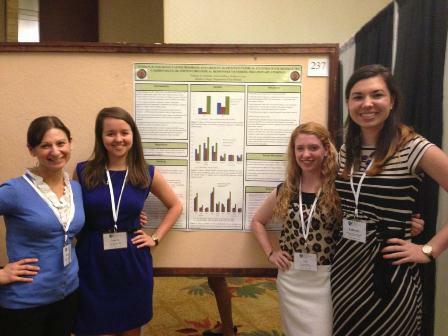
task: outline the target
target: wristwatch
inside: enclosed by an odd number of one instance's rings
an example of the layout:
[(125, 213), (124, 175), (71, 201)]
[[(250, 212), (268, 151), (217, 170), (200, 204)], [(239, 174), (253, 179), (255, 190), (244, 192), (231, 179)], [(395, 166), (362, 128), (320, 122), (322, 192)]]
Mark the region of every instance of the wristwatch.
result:
[(159, 239), (157, 235), (155, 234), (154, 233), (151, 237), (154, 242), (155, 242), (155, 245), (156, 247), (159, 243)]
[(427, 244), (426, 244), (422, 246), (422, 252), (427, 256), (428, 256), (431, 261), (433, 261), (435, 260), (432, 254), (433, 253), (433, 249), (431, 245)]

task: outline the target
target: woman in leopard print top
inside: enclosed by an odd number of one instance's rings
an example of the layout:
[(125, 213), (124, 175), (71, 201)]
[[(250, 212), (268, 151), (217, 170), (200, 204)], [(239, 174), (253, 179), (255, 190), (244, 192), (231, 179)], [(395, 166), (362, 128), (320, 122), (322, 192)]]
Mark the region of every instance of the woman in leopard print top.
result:
[[(332, 310), (330, 284), (330, 270), (336, 237), (336, 227), (340, 224), (341, 214), (339, 199), (334, 183), (337, 171), (337, 153), (330, 140), (329, 132), (320, 124), (312, 122), (300, 125), (292, 132), (288, 147), (288, 158), (286, 180), (276, 190), (274, 189), (257, 211), (252, 221), (252, 228), (269, 261), (278, 267), (277, 287), (279, 292), (281, 313), (283, 328), (287, 335), (307, 335), (330, 336), (332, 332)], [(279, 245), (280, 249), (273, 249), (264, 226), (274, 217), (281, 220), (283, 224)]]
[[(294, 253), (314, 253), (317, 257), (317, 265), (331, 265), (334, 254), (335, 247), (335, 243), (337, 239), (337, 233), (336, 226), (340, 224), (340, 220), (334, 217), (328, 218), (328, 216), (318, 205), (314, 210), (307, 240), (305, 240), (301, 230), (299, 206), (299, 195), (295, 191), (291, 196), (287, 216), (285, 219), (279, 242), (280, 249), (288, 253), (292, 261), (294, 260)], [(302, 191), (302, 209), (305, 223), (308, 219), (316, 194)], [(285, 184), (281, 183), (277, 188), (277, 195)]]

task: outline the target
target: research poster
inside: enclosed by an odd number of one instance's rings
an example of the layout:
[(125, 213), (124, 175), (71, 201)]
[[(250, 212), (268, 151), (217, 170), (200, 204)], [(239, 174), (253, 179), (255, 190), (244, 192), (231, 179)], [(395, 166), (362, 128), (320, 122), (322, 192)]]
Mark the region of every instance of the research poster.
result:
[[(257, 208), (274, 188), (284, 180), (286, 166), (285, 155), (290, 133), (299, 124), (301, 105), (301, 91), (302, 65), (250, 65), (134, 63), (134, 96), (135, 118), (142, 137), (146, 161), (155, 166), (169, 183), (184, 205), (184, 212), (173, 228), (183, 230), (221, 230), (246, 231), (250, 229), (250, 221)], [(150, 227), (156, 227), (167, 210), (152, 194), (145, 203), (145, 210), (148, 214)], [(278, 224), (270, 223), (268, 229), (279, 229)]]

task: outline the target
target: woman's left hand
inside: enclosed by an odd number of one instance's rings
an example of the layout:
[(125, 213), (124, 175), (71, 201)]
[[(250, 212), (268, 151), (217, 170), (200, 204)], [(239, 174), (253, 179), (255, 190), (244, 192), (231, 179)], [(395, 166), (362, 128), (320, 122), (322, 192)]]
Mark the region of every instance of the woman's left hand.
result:
[(428, 263), (431, 261), (429, 257), (423, 253), (422, 249), (422, 245), (415, 244), (409, 241), (404, 240), (397, 238), (392, 238), (388, 240), (388, 243), (393, 244), (382, 249), (381, 251), (383, 254), (383, 258), (388, 259), (397, 259), (391, 263), (394, 265), (400, 265), (406, 263)]
[(145, 212), (143, 211), (142, 210), (139, 217), (140, 221), (140, 226), (143, 227), (147, 225), (148, 223), (148, 218)]
[(414, 237), (418, 235), (423, 231), (425, 222), (421, 217), (420, 213), (416, 213), (411, 215), (411, 235)]
[(137, 245), (137, 248), (148, 247), (152, 247), (156, 245), (152, 238), (142, 230), (138, 230), (134, 232), (135, 235), (131, 240), (134, 245)]

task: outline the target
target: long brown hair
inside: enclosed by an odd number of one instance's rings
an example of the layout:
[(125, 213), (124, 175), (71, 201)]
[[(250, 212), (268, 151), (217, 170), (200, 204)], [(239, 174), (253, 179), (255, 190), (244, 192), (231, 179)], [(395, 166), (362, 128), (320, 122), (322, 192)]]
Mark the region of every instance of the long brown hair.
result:
[(327, 129), (318, 123), (313, 122), (309, 122), (300, 125), (293, 131), (290, 137), (287, 153), (287, 164), (286, 179), (282, 187), (279, 191), (276, 205), (274, 209), (274, 217), (286, 218), (290, 200), (292, 194), (298, 192), (298, 186), (302, 175), (302, 171), (296, 160), (295, 153), (295, 140), (301, 134), (307, 134), (316, 136), (320, 141), (327, 152), (327, 156), (323, 159), (321, 175), (323, 182), (321, 196), (319, 202), (319, 206), (322, 212), (331, 218), (339, 219), (342, 215), (340, 207), (340, 200), (335, 185), (335, 181), (338, 169), (337, 164), (337, 152), (330, 139), (330, 135)]
[(104, 108), (98, 113), (95, 124), (95, 143), (93, 152), (86, 164), (81, 177), (87, 189), (92, 189), (104, 183), (105, 170), (108, 160), (107, 152), (102, 139), (104, 122), (105, 118), (112, 118), (125, 121), (131, 128), (133, 135), (133, 144), (127, 155), (126, 161), (128, 168), (128, 179), (132, 185), (142, 188), (147, 188), (150, 184), (150, 178), (147, 165), (144, 159), (143, 150), (141, 139), (138, 129), (131, 115), (125, 109), (118, 107)]
[[(416, 134), (413, 129), (405, 125), (400, 122), (401, 96), (399, 89), (389, 69), (381, 65), (375, 64), (364, 66), (355, 71), (347, 82), (345, 93), (346, 102), (348, 102), (350, 96), (351, 90), (356, 83), (362, 80), (378, 76), (383, 79), (394, 101), (392, 108), (388, 117), (385, 121), (379, 135), (374, 156), (374, 163), (367, 173), (369, 175), (375, 175), (381, 172), (386, 162), (407, 142), (413, 138)], [(342, 176), (348, 179), (352, 166), (357, 170), (360, 168), (362, 142), (361, 137), (361, 127), (353, 121), (349, 115), (345, 123), (346, 131), (345, 139), (346, 155), (346, 163)]]

